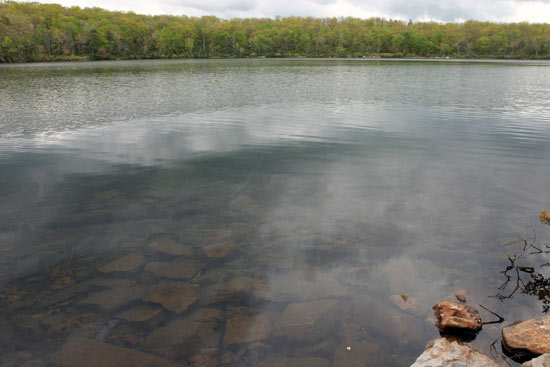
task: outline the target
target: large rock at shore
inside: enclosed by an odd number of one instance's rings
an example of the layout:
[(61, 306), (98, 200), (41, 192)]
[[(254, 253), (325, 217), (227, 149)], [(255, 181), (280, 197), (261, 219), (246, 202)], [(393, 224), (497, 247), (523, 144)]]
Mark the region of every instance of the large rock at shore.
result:
[(273, 334), (276, 337), (284, 338), (290, 341), (299, 342), (315, 342), (327, 336), (332, 330), (337, 322), (338, 310), (338, 303), (334, 300), (320, 300), (316, 301), (290, 304), (286, 307), (275, 327)]
[(148, 354), (80, 337), (70, 337), (63, 347), (52, 357), (51, 361), (55, 366), (72, 367), (182, 367), (184, 366), (173, 361)]
[(184, 311), (199, 299), (200, 293), (198, 285), (194, 285), (178, 282), (162, 282), (149, 288), (143, 300), (160, 304), (165, 308), (176, 313), (180, 313)]
[(507, 348), (511, 351), (517, 350), (530, 352), (531, 353), (537, 355), (550, 353), (550, 316), (546, 316), (541, 318), (525, 321), (512, 326), (503, 328), (502, 333), (502, 339), (505, 346)]
[(451, 341), (445, 338), (440, 338), (429, 344), (425, 350), (410, 367), (495, 367), (499, 366), (493, 360), (465, 344), (461, 344), (457, 341)]
[(482, 321), (479, 312), (474, 307), (448, 301), (443, 301), (433, 306), (437, 320), (436, 325), (441, 332), (458, 331), (476, 333), (480, 331), (482, 327)]
[(550, 354), (545, 354), (541, 356), (530, 361), (526, 362), (521, 366), (524, 367), (550, 367)]

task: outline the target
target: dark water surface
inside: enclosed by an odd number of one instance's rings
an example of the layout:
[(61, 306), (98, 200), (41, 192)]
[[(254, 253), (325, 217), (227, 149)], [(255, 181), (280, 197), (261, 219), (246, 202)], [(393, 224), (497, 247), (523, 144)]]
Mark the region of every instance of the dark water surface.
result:
[[(72, 336), (126, 348), (107, 353), (99, 343), (89, 345), (107, 360), (119, 358), (122, 367), (134, 350), (196, 366), (409, 366), (438, 331), (428, 321), (433, 304), (464, 289), (471, 305), (483, 304), (505, 317), (507, 323), (542, 315), (542, 300), (519, 294), (503, 302), (487, 296), (496, 295), (507, 263), (505, 242), (519, 235), (529, 237), (535, 225), (540, 246), (548, 239), (548, 229), (536, 224), (539, 210), (550, 206), (550, 62), (457, 62), (340, 60), (214, 60), (210, 61), (142, 61), (18, 65), (0, 66), (0, 366), (47, 366), (77, 358), (66, 350), (49, 360)], [(490, 345), (499, 338), (501, 325), (487, 325), (472, 345), (497, 358), (503, 358)], [(548, 261), (548, 254), (524, 260), (534, 266)]]

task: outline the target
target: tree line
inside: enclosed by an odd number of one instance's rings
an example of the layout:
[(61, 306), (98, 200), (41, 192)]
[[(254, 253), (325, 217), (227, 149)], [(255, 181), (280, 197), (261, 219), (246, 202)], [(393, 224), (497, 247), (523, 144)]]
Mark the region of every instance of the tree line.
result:
[(360, 57), (369, 56), (402, 57), (517, 58), (550, 58), (550, 24), (512, 23), (499, 23), (472, 21), (459, 23), (417, 22), (378, 18), (362, 19), (350, 17), (340, 18), (289, 17), (220, 19), (214, 16), (195, 17), (162, 15), (156, 16), (141, 15), (131, 12), (108, 11), (98, 8), (63, 7), (56, 4), (22, 3), (11, 1), (0, 2), (0, 62), (25, 62), (90, 59), (177, 58), (282, 57)]

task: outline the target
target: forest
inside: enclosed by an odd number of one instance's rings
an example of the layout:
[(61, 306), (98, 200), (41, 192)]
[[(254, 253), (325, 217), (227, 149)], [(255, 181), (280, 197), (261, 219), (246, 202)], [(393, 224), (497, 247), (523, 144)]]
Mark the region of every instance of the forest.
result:
[(416, 22), (378, 18), (362, 19), (350, 17), (338, 18), (289, 17), (232, 19), (226, 20), (211, 16), (195, 17), (162, 15), (152, 16), (126, 12), (109, 11), (98, 8), (63, 7), (55, 4), (23, 3), (11, 1), (0, 1), (0, 63), (75, 60), (143, 59), (152, 58), (222, 58), (263, 57), (428, 57), (550, 59), (550, 24), (480, 22), (472, 20), (460, 23)]

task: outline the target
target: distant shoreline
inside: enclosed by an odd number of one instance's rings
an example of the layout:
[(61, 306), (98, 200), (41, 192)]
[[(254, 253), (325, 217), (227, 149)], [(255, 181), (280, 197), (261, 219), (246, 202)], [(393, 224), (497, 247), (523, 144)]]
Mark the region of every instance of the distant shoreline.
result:
[(88, 62), (127, 61), (178, 61), (195, 60), (199, 61), (214, 60), (336, 60), (344, 61), (347, 60), (359, 61), (363, 60), (368, 61), (435, 61), (462, 62), (473, 62), (524, 61), (550, 61), (550, 57), (538, 58), (518, 58), (474, 57), (400, 57), (374, 56), (356, 57), (330, 57), (308, 56), (295, 56), (273, 57), (261, 57), (220, 57), (198, 58), (125, 58), (101, 59), (92, 59), (85, 57), (64, 58), (52, 60), (45, 59), (32, 61), (4, 62), (0, 62), (0, 65), (35, 64), (44, 63), (58, 64), (73, 62)]
[(277, 58), (380, 58), (432, 58), (528, 60), (550, 59), (550, 23), (494, 23), (469, 20), (461, 23), (415, 22), (378, 18), (363, 19), (350, 17), (330, 18), (295, 17), (221, 19), (214, 16), (193, 17), (160, 15), (151, 16), (105, 10), (100, 8), (64, 7), (60, 5), (8, 1), (0, 3), (0, 63), (151, 59), (173, 59), (252, 58), (262, 57)]

